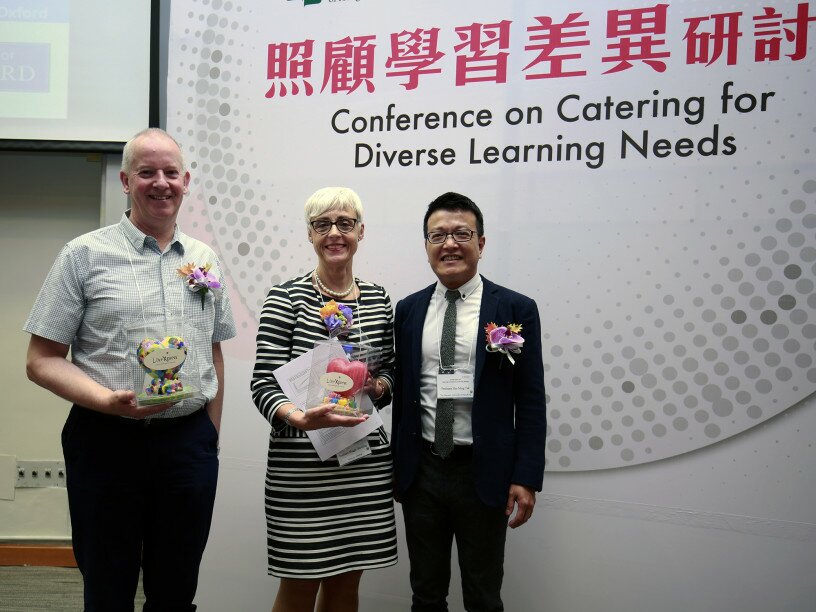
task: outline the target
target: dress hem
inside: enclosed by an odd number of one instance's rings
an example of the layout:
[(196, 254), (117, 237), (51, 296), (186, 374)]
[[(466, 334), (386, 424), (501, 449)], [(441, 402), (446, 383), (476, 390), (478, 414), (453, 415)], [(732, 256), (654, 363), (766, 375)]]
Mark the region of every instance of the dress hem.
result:
[(268, 568), (267, 575), (279, 578), (310, 579), (320, 579), (327, 578), (354, 571), (377, 569), (389, 567), (397, 564), (399, 558), (395, 558), (385, 562), (345, 568), (330, 572), (311, 575), (306, 575), (303, 573), (292, 573), (276, 572)]

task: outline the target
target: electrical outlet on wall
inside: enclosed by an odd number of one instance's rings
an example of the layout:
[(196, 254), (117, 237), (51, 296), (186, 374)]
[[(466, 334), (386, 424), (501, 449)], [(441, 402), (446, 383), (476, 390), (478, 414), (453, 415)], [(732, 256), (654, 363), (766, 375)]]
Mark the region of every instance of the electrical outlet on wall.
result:
[(17, 460), (17, 476), (15, 488), (52, 487), (66, 487), (65, 465), (63, 460)]

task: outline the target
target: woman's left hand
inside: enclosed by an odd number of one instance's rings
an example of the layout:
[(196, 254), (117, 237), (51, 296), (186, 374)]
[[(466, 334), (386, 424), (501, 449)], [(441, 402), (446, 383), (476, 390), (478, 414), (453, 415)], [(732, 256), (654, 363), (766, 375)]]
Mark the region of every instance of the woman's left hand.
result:
[(352, 427), (364, 422), (368, 419), (368, 415), (364, 414), (357, 416), (350, 416), (338, 414), (334, 412), (336, 405), (330, 403), (308, 409), (305, 412), (301, 410), (295, 410), (290, 417), (290, 424), (299, 429), (306, 431), (320, 429), (330, 427)]

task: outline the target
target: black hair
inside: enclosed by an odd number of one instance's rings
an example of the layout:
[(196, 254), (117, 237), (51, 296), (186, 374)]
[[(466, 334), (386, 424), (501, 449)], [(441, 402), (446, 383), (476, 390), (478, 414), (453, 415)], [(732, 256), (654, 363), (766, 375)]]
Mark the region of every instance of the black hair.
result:
[(440, 210), (451, 211), (468, 211), (473, 213), (476, 219), (476, 226), (478, 237), (484, 236), (484, 224), (482, 212), (479, 208), (470, 198), (455, 192), (447, 192), (434, 199), (429, 205), (423, 220), (423, 237), (427, 236), (427, 225), (429, 217), (435, 212)]

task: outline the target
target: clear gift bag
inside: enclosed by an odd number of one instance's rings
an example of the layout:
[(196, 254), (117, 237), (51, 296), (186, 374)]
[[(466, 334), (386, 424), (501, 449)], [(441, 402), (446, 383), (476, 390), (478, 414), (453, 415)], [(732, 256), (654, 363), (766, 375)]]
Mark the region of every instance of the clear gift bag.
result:
[(312, 361), (306, 405), (307, 409), (329, 403), (334, 405), (333, 412), (348, 416), (360, 416), (371, 413), (373, 409), (371, 402), (363, 402), (364, 387), (367, 379), (371, 374), (369, 357), (374, 368), (378, 363), (376, 356), (377, 351), (368, 345), (344, 342), (336, 339), (316, 342), (312, 356)]
[(136, 394), (137, 405), (144, 406), (176, 402), (199, 395), (201, 387), (200, 374), (193, 340), (194, 332), (190, 324), (180, 319), (145, 321), (127, 327), (125, 331), (129, 349), (132, 357), (128, 359), (132, 374), (132, 387)]

